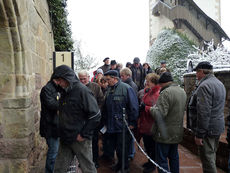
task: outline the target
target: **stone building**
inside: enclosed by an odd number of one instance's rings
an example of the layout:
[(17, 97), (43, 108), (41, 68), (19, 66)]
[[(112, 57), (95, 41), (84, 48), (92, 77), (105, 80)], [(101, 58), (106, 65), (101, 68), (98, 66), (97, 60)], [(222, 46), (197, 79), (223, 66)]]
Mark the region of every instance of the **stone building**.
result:
[(216, 45), (224, 40), (229, 39), (229, 38), (222, 28), (220, 26), (221, 19), (220, 14), (220, 0), (176, 0), (150, 0), (149, 3), (149, 19), (150, 27), (149, 25), (150, 31), (150, 46), (156, 38), (157, 34), (164, 28), (174, 28), (181, 32), (185, 34), (199, 46), (203, 46), (204, 41), (209, 41), (214, 40), (214, 44)]
[(39, 136), (39, 126), (40, 108), (39, 95), (41, 87), (44, 85), (49, 78), (52, 71), (52, 53), (54, 50), (54, 44), (47, 1), (39, 0), (0, 0), (0, 173), (25, 173), (29, 172), (34, 163), (44, 155), (46, 145), (43, 140)]

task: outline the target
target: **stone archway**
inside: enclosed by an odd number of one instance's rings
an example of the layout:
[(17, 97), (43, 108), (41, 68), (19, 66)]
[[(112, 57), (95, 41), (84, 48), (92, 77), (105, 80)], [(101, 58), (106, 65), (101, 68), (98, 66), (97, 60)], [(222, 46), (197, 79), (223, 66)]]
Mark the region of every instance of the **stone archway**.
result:
[(49, 11), (47, 1), (33, 0), (0, 0), (0, 172), (29, 172), (31, 166), (36, 160), (40, 158), (44, 151), (45, 145), (39, 136), (39, 124), (40, 110), (39, 95), (41, 87), (48, 79), (52, 70), (52, 53), (54, 49), (54, 45), (51, 24), (50, 25)]

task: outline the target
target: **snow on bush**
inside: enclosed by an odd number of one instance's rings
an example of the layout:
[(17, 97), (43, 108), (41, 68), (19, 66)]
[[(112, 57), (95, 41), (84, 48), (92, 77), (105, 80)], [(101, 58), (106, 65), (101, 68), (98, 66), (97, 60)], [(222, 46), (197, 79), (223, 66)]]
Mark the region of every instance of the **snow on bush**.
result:
[(230, 66), (230, 54), (227, 49), (223, 46), (222, 45), (218, 45), (216, 49), (214, 47), (214, 42), (212, 41), (210, 42), (205, 42), (205, 45), (206, 49), (202, 48), (202, 49), (197, 48), (199, 47), (193, 47), (197, 50), (195, 52), (188, 55), (188, 58), (191, 59), (194, 66), (195, 67), (199, 62), (203, 61), (207, 61), (211, 63), (214, 67), (214, 69), (218, 69), (229, 68)]
[(183, 80), (183, 75), (186, 71), (186, 67), (188, 58), (188, 55), (194, 52), (195, 50), (194, 45), (188, 38), (172, 29), (163, 29), (158, 35), (152, 46), (150, 48), (147, 54), (147, 61), (152, 67), (154, 69), (160, 66), (160, 61), (164, 59), (167, 63), (167, 67), (171, 72), (174, 78), (174, 80), (180, 84), (182, 84)]

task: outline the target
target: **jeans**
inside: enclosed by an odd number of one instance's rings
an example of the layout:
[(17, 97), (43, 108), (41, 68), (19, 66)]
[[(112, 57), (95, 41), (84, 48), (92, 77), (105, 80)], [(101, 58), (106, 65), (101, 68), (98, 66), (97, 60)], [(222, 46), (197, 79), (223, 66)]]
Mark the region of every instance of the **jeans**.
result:
[[(179, 173), (179, 159), (178, 148), (178, 144), (165, 144), (156, 142), (156, 161), (159, 165), (160, 166), (164, 169), (168, 171), (170, 166), (170, 172), (175, 173)], [(159, 169), (158, 168), (158, 173), (165, 173)], [(169, 163), (169, 168), (168, 165), (168, 161)]]
[(230, 153), (229, 151), (229, 155), (228, 166), (228, 173), (230, 173)]
[(53, 173), (54, 169), (55, 160), (58, 153), (59, 143), (59, 138), (55, 138), (51, 137), (50, 138), (46, 138), (46, 142), (48, 146), (47, 156), (46, 158), (45, 173)]
[(132, 159), (134, 158), (135, 153), (135, 149), (134, 140), (132, 139), (130, 144), (128, 157)]

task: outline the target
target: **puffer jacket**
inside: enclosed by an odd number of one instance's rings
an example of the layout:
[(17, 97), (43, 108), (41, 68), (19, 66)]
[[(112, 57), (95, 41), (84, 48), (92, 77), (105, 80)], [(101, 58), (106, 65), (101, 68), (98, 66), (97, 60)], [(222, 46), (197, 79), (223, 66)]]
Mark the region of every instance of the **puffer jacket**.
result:
[(136, 123), (139, 111), (139, 109), (137, 97), (133, 89), (129, 85), (124, 83), (119, 80), (113, 87), (109, 87), (107, 93), (105, 101), (104, 111), (105, 119), (105, 124), (107, 128), (107, 133), (113, 133), (122, 132), (122, 126), (123, 108), (125, 108), (127, 117), (128, 125), (132, 125), (132, 126), (136, 127)]
[(226, 92), (224, 85), (212, 74), (208, 74), (210, 75), (207, 75), (202, 79), (200, 81), (196, 90), (195, 90), (189, 103), (189, 114), (190, 119), (189, 122), (191, 122), (190, 126), (195, 133), (196, 137), (201, 138), (203, 138), (207, 136), (213, 137), (218, 136), (222, 133), (224, 132), (224, 125), (225, 127), (224, 118), (224, 111)]
[(65, 89), (65, 91), (61, 97), (60, 102), (59, 128), (60, 138), (64, 143), (69, 144), (77, 140), (76, 139), (78, 134), (85, 138), (91, 139), (93, 134), (94, 129), (97, 127), (100, 121), (101, 115), (97, 102), (92, 93), (87, 87), (80, 82), (72, 69), (65, 65), (61, 65), (55, 69), (55, 77), (62, 78), (69, 82), (69, 87)]
[(51, 79), (42, 89), (40, 94), (41, 108), (40, 128), (40, 133), (41, 137), (49, 138), (50, 137), (57, 138), (58, 136), (58, 118), (57, 111), (59, 106), (59, 102), (58, 100), (59, 98), (58, 87)]
[(153, 126), (152, 131), (155, 141), (159, 142), (160, 143), (172, 144), (176, 144), (182, 141), (183, 137), (183, 119), (185, 111), (186, 99), (186, 94), (184, 90), (177, 85), (172, 83), (171, 84), (161, 89), (159, 98), (158, 99), (156, 105), (151, 108), (150, 111), (152, 116), (155, 121), (155, 126)]

